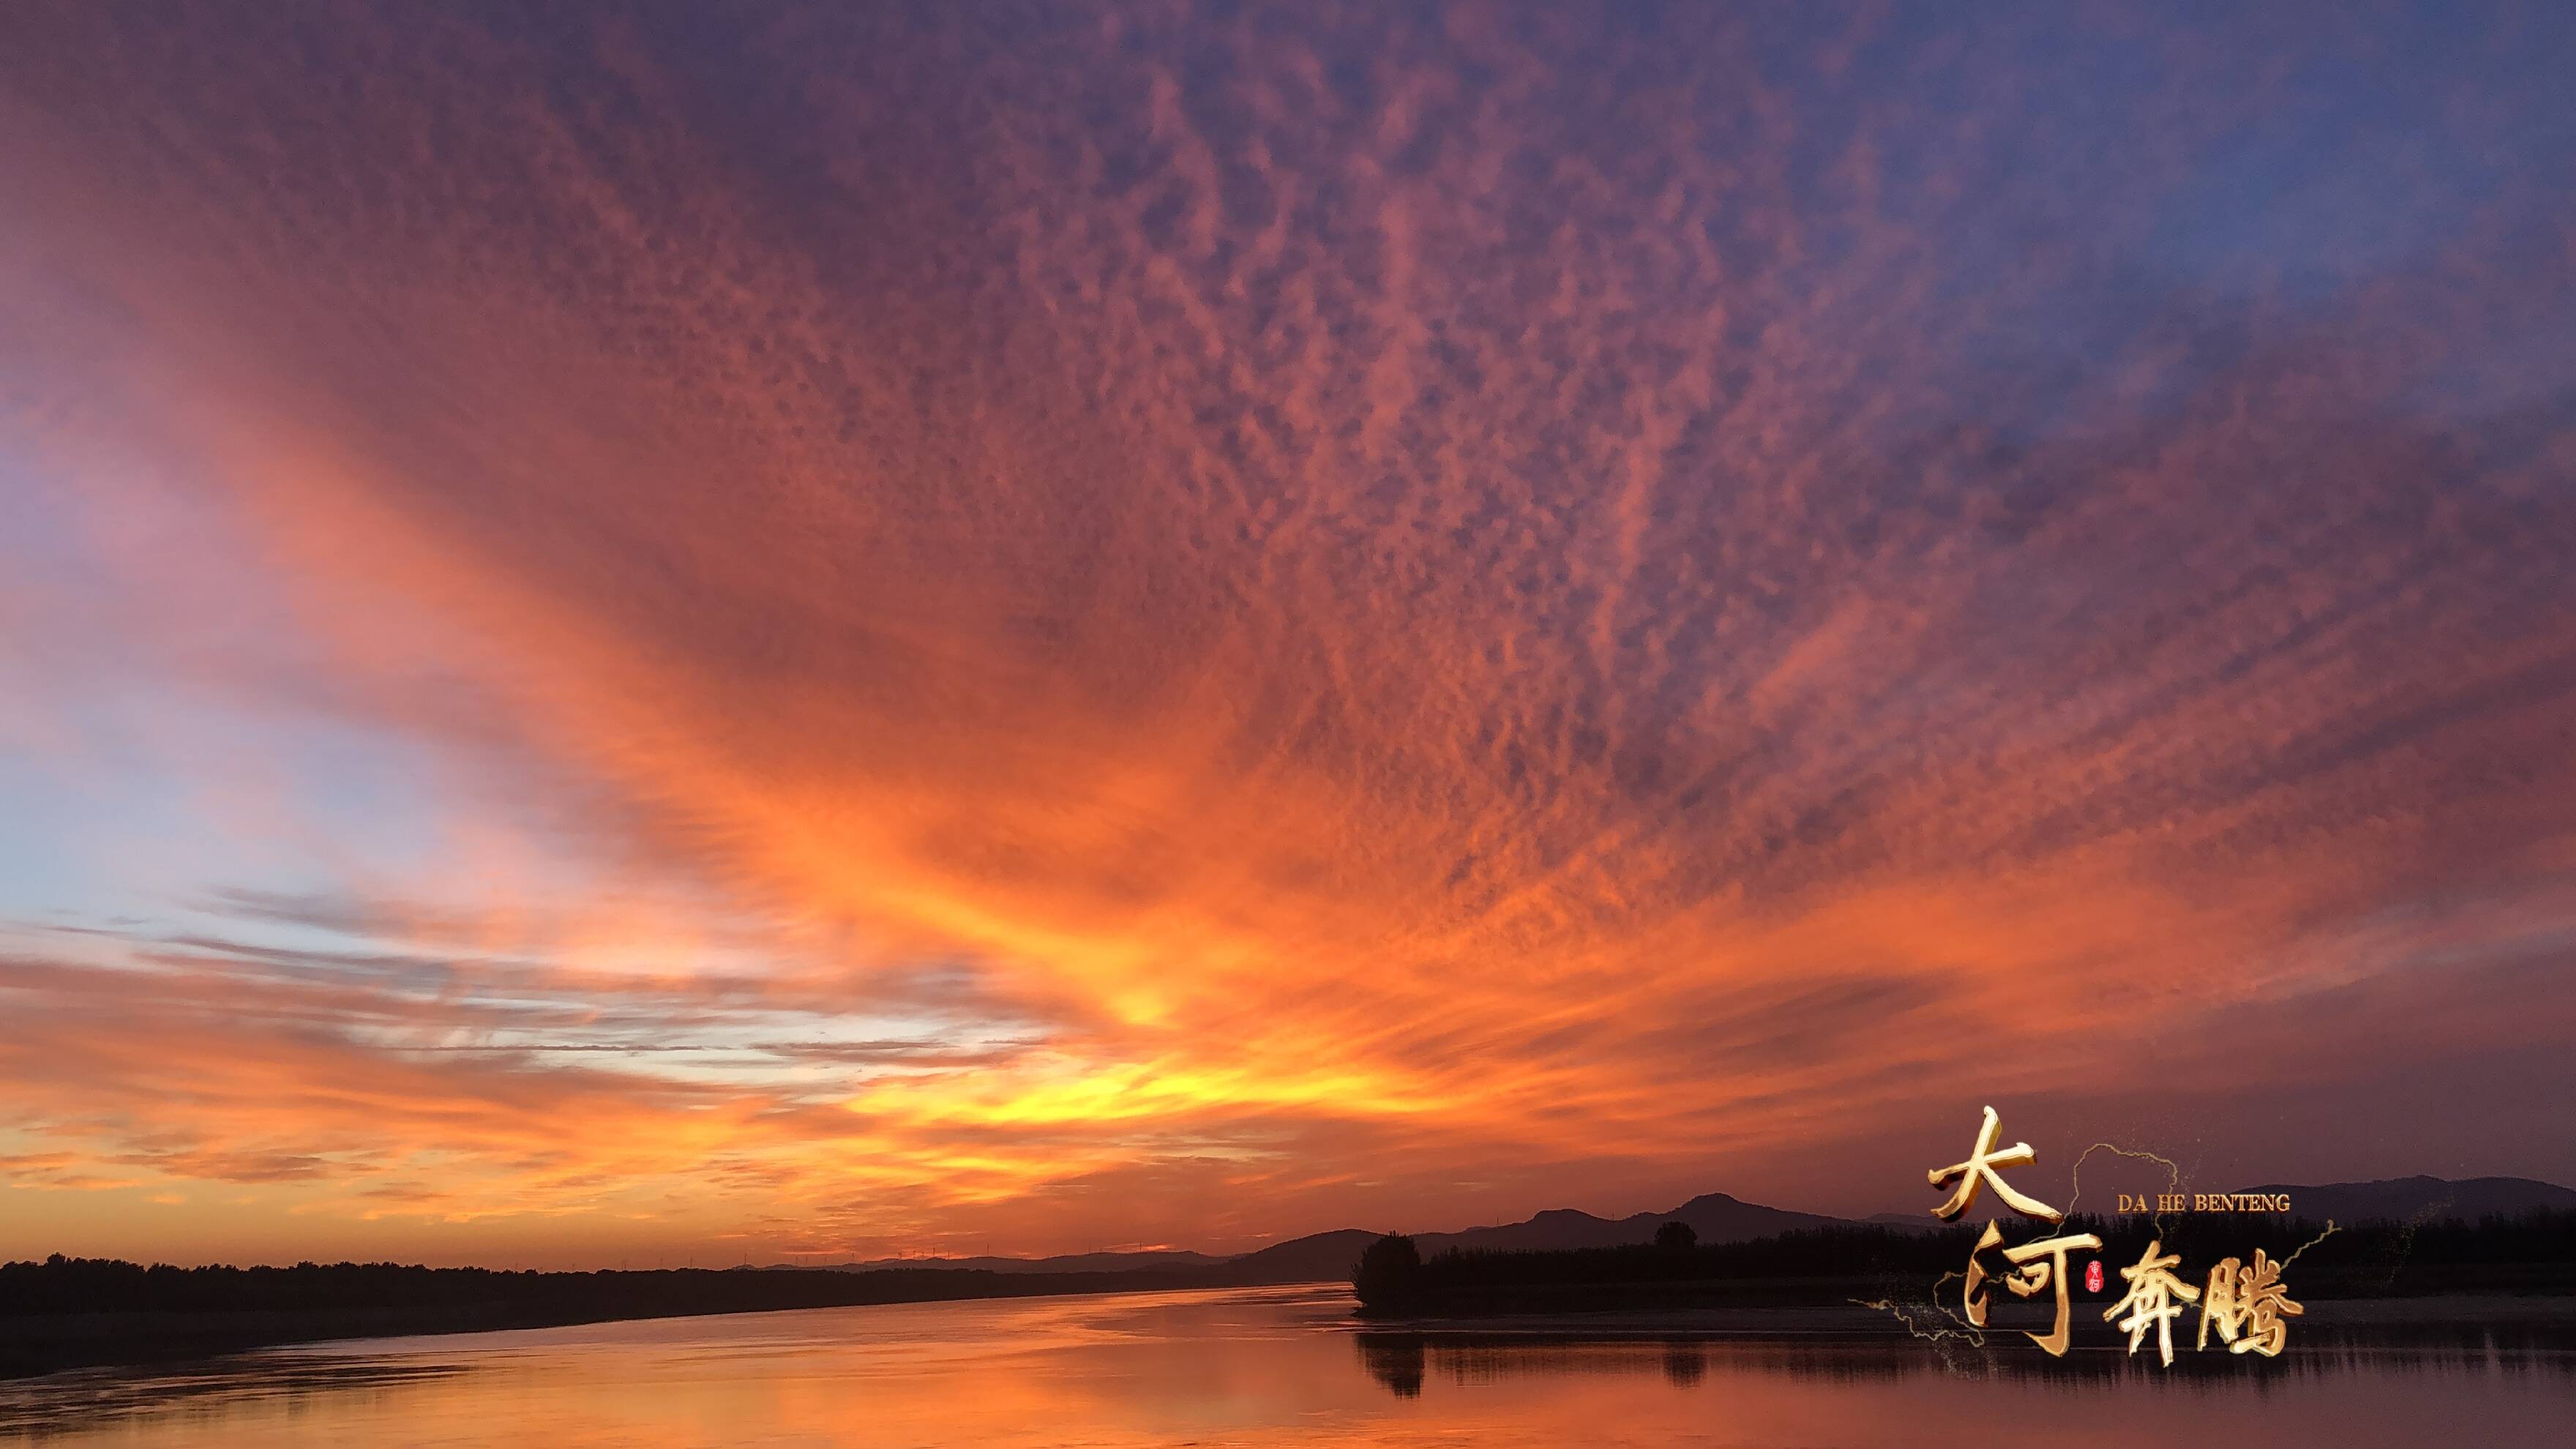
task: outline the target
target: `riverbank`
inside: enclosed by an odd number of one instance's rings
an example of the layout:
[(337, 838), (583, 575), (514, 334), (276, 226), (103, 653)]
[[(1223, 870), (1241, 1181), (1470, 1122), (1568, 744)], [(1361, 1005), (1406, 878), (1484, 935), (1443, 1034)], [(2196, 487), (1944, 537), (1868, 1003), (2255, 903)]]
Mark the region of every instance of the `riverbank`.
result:
[(130, 1265), (65, 1260), (49, 1264), (9, 1264), (0, 1279), (0, 1380), (86, 1368), (198, 1359), (263, 1347), (344, 1339), (468, 1333), (617, 1321), (887, 1304), (1263, 1286), (1272, 1281), (1224, 1269), (1009, 1274), (977, 1269), (796, 1270), (673, 1270), (584, 1273), (519, 1273), (374, 1265), (312, 1265), (272, 1269), (143, 1269)]
[[(1691, 1313), (1794, 1313), (1855, 1303), (1889, 1301), (1933, 1308), (1937, 1272), (1897, 1277), (1888, 1275), (1741, 1279), (1607, 1279), (1587, 1281), (1451, 1281), (1434, 1283), (1409, 1297), (1364, 1310), (1372, 1322), (1380, 1318), (1473, 1320), (1516, 1317), (1555, 1320)], [(2294, 1296), (2303, 1303), (2324, 1304), (2355, 1300), (2400, 1303), (2434, 1300), (2505, 1304), (2521, 1300), (2545, 1303), (2576, 1303), (2576, 1267), (2563, 1264), (2497, 1264), (2439, 1272), (2336, 1269), (2301, 1275)], [(2115, 1276), (2106, 1292), (2074, 1291), (2075, 1302), (2106, 1301), (2121, 1289)], [(1937, 1302), (1956, 1310), (1960, 1283), (1952, 1274)]]
[[(1874, 1225), (1841, 1225), (1702, 1247), (1678, 1224), (1657, 1243), (1566, 1250), (1442, 1252), (1424, 1259), (1405, 1237), (1382, 1238), (1364, 1251), (1352, 1282), (1364, 1316), (1462, 1318), (1810, 1306), (1883, 1301), (1934, 1307), (1935, 1285), (1947, 1282), (1954, 1307), (1961, 1273), (1977, 1260), (1991, 1277), (2005, 1272), (2005, 1260), (1990, 1246), (1979, 1249), (1979, 1227), (1962, 1224), (1927, 1232)], [(2070, 1250), (2062, 1268), (2071, 1278), (2088, 1268), (2117, 1270), (2156, 1252), (2177, 1260), (2185, 1280), (2206, 1276), (2210, 1266), (2266, 1249), (2283, 1268), (2283, 1290), (2296, 1301), (2445, 1296), (2576, 1297), (2576, 1212), (2544, 1210), (2476, 1221), (2325, 1223), (2180, 1217), (2172, 1221), (2088, 1216), (2068, 1220), (2061, 1232), (2096, 1245)], [(2123, 1282), (2115, 1272), (2104, 1275), (2114, 1295)]]
[[(1794, 1304), (1641, 1305), (1599, 1311), (1389, 1315), (1370, 1318), (1362, 1337), (1417, 1336), (1433, 1342), (1473, 1343), (1690, 1340), (1809, 1341), (1904, 1339), (1937, 1328), (1961, 1329), (1950, 1302), (1935, 1304), (1918, 1292), (1914, 1298)], [(2459, 1330), (2538, 1330), (2576, 1346), (2576, 1294), (2525, 1295), (2459, 1294), (2311, 1301), (2294, 1323), (2299, 1340), (2353, 1338), (2377, 1342), (2401, 1340), (2418, 1329), (2447, 1341)], [(2045, 1307), (2006, 1301), (1992, 1306), (1987, 1332), (2008, 1341), (2012, 1332), (2047, 1328), (2051, 1311)], [(2077, 1325), (2097, 1329), (2105, 1296), (2076, 1297)], [(2081, 1313), (2088, 1300), (2094, 1313)]]

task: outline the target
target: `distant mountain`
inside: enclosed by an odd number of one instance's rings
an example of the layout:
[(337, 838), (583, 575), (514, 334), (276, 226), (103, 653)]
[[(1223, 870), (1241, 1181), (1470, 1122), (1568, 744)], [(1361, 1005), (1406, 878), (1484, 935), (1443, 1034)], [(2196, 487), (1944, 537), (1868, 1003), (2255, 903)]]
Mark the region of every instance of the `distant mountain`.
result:
[(1361, 1251), (1381, 1234), (1361, 1229), (1342, 1229), (1309, 1235), (1230, 1257), (1183, 1251), (1096, 1252), (1031, 1259), (993, 1256), (880, 1259), (814, 1266), (819, 1270), (857, 1273), (892, 1269), (982, 1271), (1013, 1275), (1083, 1273), (1162, 1273), (1185, 1277), (1193, 1284), (1257, 1285), (1329, 1280), (1346, 1277)]
[[(1273, 1284), (1345, 1278), (1362, 1250), (1382, 1233), (1354, 1228), (1312, 1234), (1229, 1258), (1179, 1251), (1086, 1253), (1035, 1259), (995, 1257), (881, 1259), (822, 1265), (831, 1271), (861, 1272), (885, 1269), (985, 1270), (1005, 1274), (1132, 1271), (1184, 1273), (1232, 1284)], [(1734, 1242), (1844, 1220), (1746, 1203), (1722, 1192), (1699, 1196), (1670, 1211), (1640, 1213), (1613, 1220), (1571, 1209), (1546, 1210), (1521, 1223), (1412, 1235), (1424, 1256), (1451, 1249), (1520, 1250), (1613, 1246), (1650, 1241), (1662, 1223), (1677, 1220), (1691, 1224), (1702, 1243)]]
[(1699, 1196), (1669, 1211), (1640, 1213), (1613, 1220), (1570, 1209), (1548, 1210), (1517, 1224), (1413, 1235), (1418, 1248), (1426, 1257), (1445, 1250), (1552, 1250), (1616, 1246), (1651, 1241), (1662, 1223), (1679, 1220), (1692, 1226), (1701, 1243), (1735, 1242), (1797, 1229), (1840, 1224), (1845, 1220), (1746, 1203), (1721, 1192)]
[(2576, 1190), (2530, 1179), (2498, 1176), (2449, 1181), (2427, 1175), (2380, 1181), (2315, 1185), (2264, 1184), (2243, 1192), (2288, 1194), (2294, 1217), (2354, 1222), (2373, 1220), (2426, 1221), (2453, 1218), (2472, 1221), (2487, 1215), (2515, 1215), (2538, 1209), (2576, 1209)]
[[(1231, 1258), (1181, 1251), (1083, 1253), (1036, 1259), (997, 1257), (890, 1259), (830, 1265), (833, 1270), (922, 1269), (981, 1270), (1004, 1274), (1161, 1272), (1195, 1284), (1246, 1285), (1328, 1281), (1343, 1278), (1378, 1231), (1350, 1228), (1308, 1235)], [(1608, 1247), (1651, 1241), (1660, 1224), (1677, 1220), (1691, 1225), (1702, 1244), (1732, 1243), (1800, 1229), (1851, 1225), (1850, 1220), (1747, 1203), (1723, 1193), (1709, 1193), (1669, 1210), (1608, 1219), (1573, 1209), (1548, 1209), (1523, 1222), (1410, 1235), (1425, 1258), (1447, 1250), (1553, 1250)], [(2420, 1176), (2381, 1182), (2258, 1186), (2244, 1192), (2289, 1193), (2296, 1216), (2345, 1222), (2509, 1215), (2541, 1208), (2576, 1209), (2576, 1190), (2528, 1179), (2495, 1177), (2453, 1181)], [(1934, 1231), (1943, 1226), (1926, 1213), (1887, 1213), (1861, 1218), (1860, 1223), (1912, 1231)]]
[(1363, 1250), (1381, 1235), (1366, 1229), (1344, 1229), (1324, 1232), (1289, 1240), (1226, 1261), (1221, 1274), (1231, 1282), (1243, 1284), (1268, 1284), (1323, 1281), (1346, 1278)]
[[(2501, 1177), (2449, 1180), (2421, 1175), (2402, 1179), (2317, 1185), (2265, 1184), (2238, 1191), (2289, 1195), (2294, 1217), (2352, 1223), (2375, 1220), (2430, 1221), (2455, 1218), (2470, 1222), (2488, 1214), (2509, 1216), (2540, 1209), (2576, 1210), (2576, 1190), (2530, 1179)], [(1927, 1214), (1887, 1212), (1861, 1219), (1865, 1224), (1906, 1229), (1938, 1230), (1942, 1225)]]
[(927, 1269), (978, 1270), (1002, 1273), (1047, 1273), (1175, 1270), (1209, 1268), (1232, 1260), (1183, 1250), (1069, 1254), (1037, 1259), (991, 1256), (881, 1259), (815, 1266), (831, 1271), (859, 1272), (886, 1269)]

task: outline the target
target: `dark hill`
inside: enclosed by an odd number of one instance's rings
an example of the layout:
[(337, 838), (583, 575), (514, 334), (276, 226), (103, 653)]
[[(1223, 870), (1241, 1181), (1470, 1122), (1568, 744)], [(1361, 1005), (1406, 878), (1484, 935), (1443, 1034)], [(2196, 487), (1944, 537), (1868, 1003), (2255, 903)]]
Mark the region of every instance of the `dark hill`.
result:
[[(1521, 1222), (1411, 1235), (1425, 1258), (1444, 1251), (1561, 1251), (1617, 1247), (1651, 1241), (1661, 1223), (1677, 1220), (1690, 1224), (1702, 1245), (1737, 1243), (1802, 1229), (1851, 1225), (1848, 1220), (1749, 1203), (1724, 1193), (1708, 1193), (1668, 1210), (1609, 1219), (1574, 1209), (1549, 1209)], [(1245, 1285), (1334, 1280), (1346, 1277), (1359, 1252), (1380, 1234), (1370, 1230), (1344, 1229), (1309, 1235), (1231, 1258), (1179, 1251), (1077, 1254), (1035, 1259), (992, 1257), (881, 1260), (833, 1265), (836, 1271), (925, 1270), (983, 1271), (1001, 1274), (1146, 1273), (1179, 1275), (1192, 1283)], [(2261, 1186), (2244, 1191), (2289, 1193), (2297, 1216), (2322, 1221), (2476, 1219), (2546, 1209), (2576, 1209), (2576, 1191), (2531, 1179), (2491, 1177), (2455, 1181), (2419, 1176), (2378, 1182)], [(1926, 1213), (1873, 1214), (1862, 1223), (1918, 1233), (1936, 1232), (1943, 1226)]]
[(2249, 1192), (2288, 1194), (2295, 1217), (2348, 1223), (2374, 1220), (2427, 1221), (2450, 1219), (2473, 1221), (2490, 1216), (2516, 1216), (2537, 1210), (2576, 1210), (2576, 1190), (2526, 1178), (2492, 1177), (2452, 1180), (2422, 1175), (2398, 1179), (2303, 1186), (2273, 1183), (2244, 1190)]
[(1218, 1272), (1226, 1282), (1240, 1284), (1266, 1284), (1346, 1280), (1356, 1259), (1379, 1234), (1359, 1229), (1342, 1229), (1292, 1239), (1228, 1260)]
[(1611, 1247), (1651, 1241), (1661, 1223), (1678, 1220), (1689, 1224), (1704, 1244), (1736, 1242), (1797, 1229), (1839, 1224), (1840, 1219), (1746, 1203), (1725, 1193), (1709, 1193), (1667, 1211), (1639, 1213), (1613, 1220), (1570, 1209), (1547, 1210), (1522, 1223), (1442, 1233), (1412, 1235), (1424, 1256), (1447, 1250), (1531, 1251)]
[(816, 1266), (817, 1271), (864, 1272), (887, 1270), (929, 1270), (984, 1271), (1004, 1274), (1180, 1270), (1205, 1268), (1228, 1262), (1228, 1258), (1187, 1251), (1139, 1251), (1070, 1254), (1041, 1258), (1023, 1258), (985, 1255), (961, 1258), (917, 1258), (866, 1260)]

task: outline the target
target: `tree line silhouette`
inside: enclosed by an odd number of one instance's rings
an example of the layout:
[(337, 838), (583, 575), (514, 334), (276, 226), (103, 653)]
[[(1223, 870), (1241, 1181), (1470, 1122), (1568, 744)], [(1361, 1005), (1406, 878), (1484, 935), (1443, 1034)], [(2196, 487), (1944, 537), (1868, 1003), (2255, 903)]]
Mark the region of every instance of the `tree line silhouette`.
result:
[[(1666, 1223), (1652, 1243), (1570, 1250), (1450, 1250), (1424, 1260), (1411, 1238), (1393, 1234), (1371, 1244), (1352, 1267), (1353, 1288), (1365, 1314), (1513, 1312), (1731, 1303), (1827, 1304), (1894, 1291), (1920, 1296), (1939, 1276), (1965, 1268), (1984, 1221), (1925, 1230), (1869, 1224), (1831, 1225), (1731, 1243), (1698, 1245), (1686, 1224)], [(2187, 1271), (2202, 1274), (2224, 1257), (2246, 1258), (2259, 1246), (2278, 1260), (2299, 1253), (2291, 1278), (2300, 1295), (2324, 1298), (2452, 1293), (2576, 1293), (2576, 1211), (2544, 1209), (2518, 1215), (2413, 1223), (2374, 1221), (2346, 1225), (2238, 1214), (2074, 1216), (2050, 1233), (2093, 1233), (2105, 1242), (2098, 1255), (2112, 1269), (2138, 1260), (2152, 1240), (2183, 1256)]]
[(1221, 1286), (1247, 1279), (1229, 1266), (1027, 1274), (956, 1268), (664, 1270), (555, 1272), (346, 1263), (266, 1267), (181, 1267), (56, 1256), (0, 1265), (0, 1378), (81, 1366), (200, 1356), (269, 1344), (336, 1338), (529, 1328), (608, 1320), (929, 1301)]

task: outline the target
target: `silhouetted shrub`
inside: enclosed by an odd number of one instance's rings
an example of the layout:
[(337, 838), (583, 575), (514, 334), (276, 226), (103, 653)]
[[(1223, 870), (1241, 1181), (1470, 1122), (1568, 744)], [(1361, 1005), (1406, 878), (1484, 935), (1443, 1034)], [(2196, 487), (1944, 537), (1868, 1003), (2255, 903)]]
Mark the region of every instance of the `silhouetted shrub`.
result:
[(1364, 1309), (1383, 1311), (1402, 1311), (1420, 1299), (1423, 1262), (1411, 1237), (1393, 1233), (1370, 1244), (1354, 1266), (1352, 1276), (1353, 1289)]

